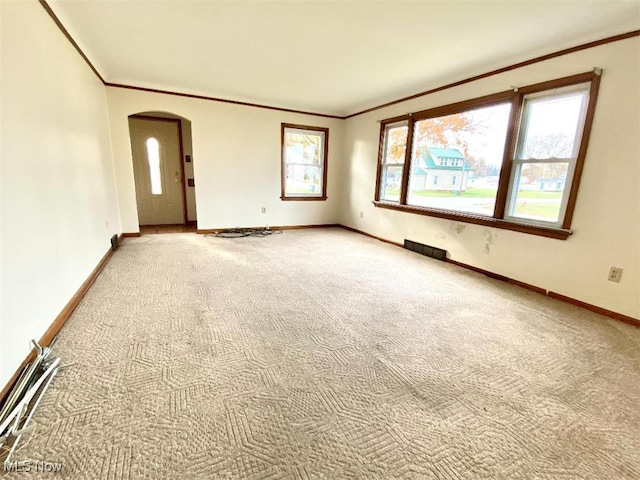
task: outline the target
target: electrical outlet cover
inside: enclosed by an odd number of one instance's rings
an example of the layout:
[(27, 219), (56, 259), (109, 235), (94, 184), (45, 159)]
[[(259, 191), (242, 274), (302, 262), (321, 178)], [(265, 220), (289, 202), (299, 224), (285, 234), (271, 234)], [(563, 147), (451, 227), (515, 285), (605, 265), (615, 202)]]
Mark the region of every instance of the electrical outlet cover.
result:
[(619, 283), (622, 275), (623, 269), (618, 267), (611, 267), (609, 273), (608, 280), (614, 282)]

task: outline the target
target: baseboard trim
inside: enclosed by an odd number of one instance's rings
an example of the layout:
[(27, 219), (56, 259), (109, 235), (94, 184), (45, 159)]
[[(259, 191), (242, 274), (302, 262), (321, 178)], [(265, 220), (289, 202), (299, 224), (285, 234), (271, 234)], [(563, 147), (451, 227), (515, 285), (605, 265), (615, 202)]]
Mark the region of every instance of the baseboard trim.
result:
[[(600, 307), (551, 291), (523, 282), (477, 267), (447, 258), (447, 262), (463, 268), (477, 272), (494, 279), (515, 285), (549, 297), (614, 319), (631, 325), (640, 328), (640, 320), (632, 317)], [(48, 346), (66, 322), (101, 272), (113, 254), (113, 250), (109, 249), (92, 272), (49, 327), (39, 341), (41, 346)], [(386, 239), (354, 228), (339, 224), (319, 224), (312, 225), (274, 226), (269, 229), (276, 230), (284, 230), (337, 227), (375, 239), (379, 241), (403, 248), (403, 244)], [(22, 363), (0, 393), (0, 406), (4, 401), (7, 395), (25, 366), (34, 359), (32, 351)], [(200, 229), (196, 231), (200, 234), (215, 233), (225, 230), (221, 229)], [(140, 237), (140, 232), (122, 233), (119, 238), (134, 237)], [(259, 229), (265, 227), (253, 227)]]
[[(101, 272), (113, 254), (113, 250), (109, 249), (88, 277), (58, 315), (40, 339), (39, 344), (44, 347), (50, 345), (54, 337), (57, 335)], [(24, 367), (34, 359), (34, 351), (30, 352), (4, 387), (0, 393), (0, 405), (3, 404), (9, 392), (17, 380)], [(125, 236), (123, 233), (120, 237)]]
[(448, 258), (447, 257), (446, 262), (475, 272), (480, 273), (493, 279), (516, 285), (518, 286), (532, 291), (546, 296), (547, 292), (545, 289), (517, 280), (477, 267), (470, 265)]
[[(584, 302), (546, 289), (480, 268), (447, 258), (446, 262), (484, 275), (490, 278), (512, 284), (549, 297), (584, 309), (634, 326), (640, 328), (640, 319), (629, 316)], [(338, 225), (339, 227), (387, 243), (404, 248), (403, 244), (385, 239), (354, 228), (343, 225)]]
[(354, 228), (343, 225), (338, 225), (340, 228), (366, 236), (380, 241), (386, 243), (403, 248), (403, 244), (401, 243), (396, 242), (380, 237), (374, 235)]
[(501, 275), (489, 271), (447, 258), (447, 262), (485, 275), (491, 278), (515, 285), (566, 303), (568, 303), (582, 308), (635, 326), (640, 328), (640, 320), (634, 318), (626, 315), (585, 302), (552, 291), (548, 291), (542, 288)]
[[(276, 226), (269, 226), (269, 230), (286, 230), (303, 229), (322, 228), (341, 227), (341, 225), (335, 224), (311, 224), (309, 225), (298, 225)], [(196, 232), (198, 234), (204, 234), (219, 233), (230, 229), (231, 228), (236, 228), (258, 230), (262, 230), (266, 227), (263, 224), (262, 226), (252, 227), (231, 227), (223, 228), (201, 229), (197, 229)]]
[(546, 294), (550, 297), (582, 308), (614, 319), (634, 326), (640, 328), (640, 319), (636, 319), (633, 317), (629, 316), (593, 305), (552, 291), (550, 291)]

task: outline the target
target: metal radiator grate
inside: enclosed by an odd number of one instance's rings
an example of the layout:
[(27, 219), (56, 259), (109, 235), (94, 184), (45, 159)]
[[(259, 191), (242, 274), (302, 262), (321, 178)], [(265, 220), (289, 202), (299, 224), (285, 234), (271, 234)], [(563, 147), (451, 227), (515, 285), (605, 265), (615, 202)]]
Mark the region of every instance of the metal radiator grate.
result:
[(440, 260), (446, 260), (446, 250), (431, 246), (405, 239), (404, 242), (404, 248), (426, 256)]

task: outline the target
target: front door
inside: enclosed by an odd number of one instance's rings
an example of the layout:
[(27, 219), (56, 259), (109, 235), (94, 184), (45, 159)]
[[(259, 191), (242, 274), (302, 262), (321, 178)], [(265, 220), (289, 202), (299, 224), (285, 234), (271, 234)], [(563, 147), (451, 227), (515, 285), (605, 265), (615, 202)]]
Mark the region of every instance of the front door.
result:
[(129, 121), (139, 224), (146, 225), (185, 224), (184, 210), (184, 192), (181, 160), (180, 135), (178, 121), (158, 120), (143, 118), (130, 117)]

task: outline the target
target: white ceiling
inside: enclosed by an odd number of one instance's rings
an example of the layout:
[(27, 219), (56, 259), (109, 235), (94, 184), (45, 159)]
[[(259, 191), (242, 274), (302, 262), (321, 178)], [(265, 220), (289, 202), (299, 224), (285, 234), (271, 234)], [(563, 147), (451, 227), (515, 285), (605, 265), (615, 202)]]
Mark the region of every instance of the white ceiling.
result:
[(48, 0), (49, 4), (65, 27), (107, 82), (168, 90), (329, 114), (344, 115), (487, 71), (565, 48), (640, 28), (640, 1), (517, 1), (450, 1), (236, 1)]

